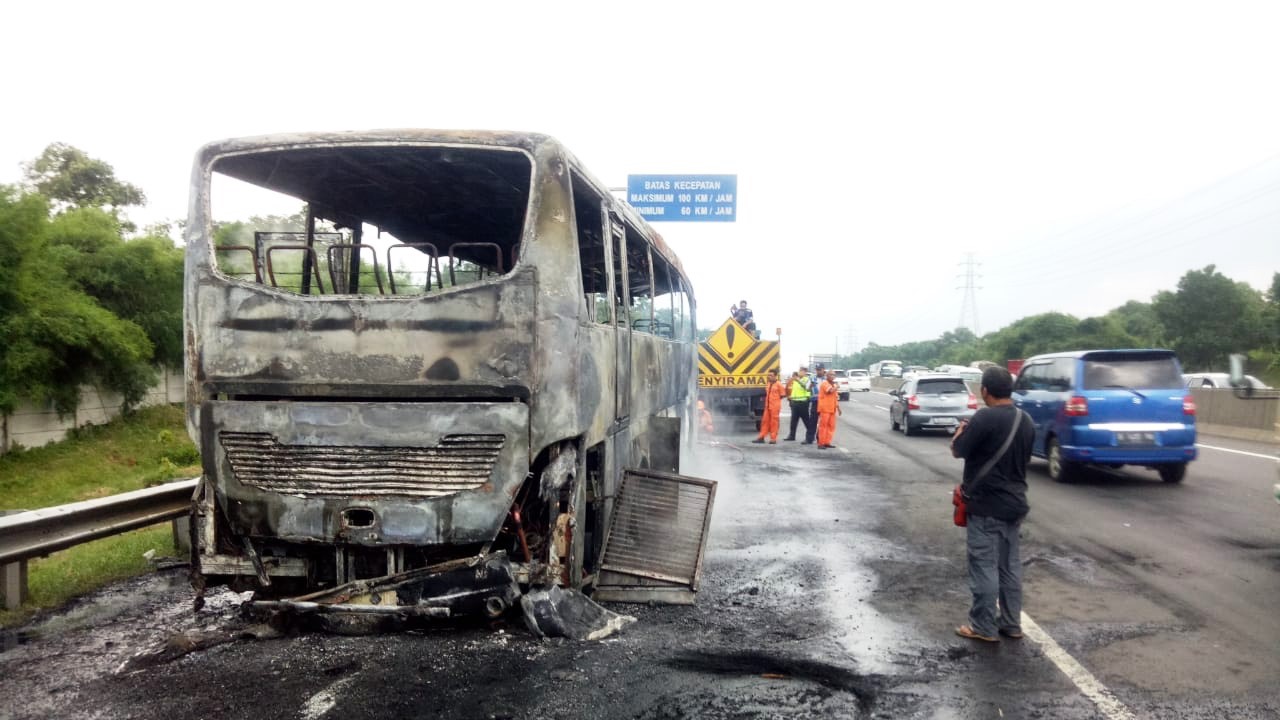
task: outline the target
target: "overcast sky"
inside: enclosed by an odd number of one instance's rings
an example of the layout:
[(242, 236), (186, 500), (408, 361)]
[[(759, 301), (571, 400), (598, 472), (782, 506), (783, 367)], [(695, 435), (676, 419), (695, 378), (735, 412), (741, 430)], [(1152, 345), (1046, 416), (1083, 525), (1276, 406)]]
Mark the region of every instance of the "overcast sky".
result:
[(120, 177), (144, 188), (150, 205), (130, 216), (140, 224), (185, 216), (191, 162), (198, 146), (213, 139), (269, 132), (404, 127), (531, 130), (556, 135), (601, 180), (621, 187), (630, 173), (738, 174), (738, 222), (655, 224), (685, 264), (698, 296), (700, 326), (717, 326), (730, 303), (748, 298), (763, 328), (783, 327), (786, 365), (808, 354), (936, 337), (961, 321), (961, 265), (970, 251), (979, 265), (978, 330), (988, 332), (1026, 315), (1057, 309), (1083, 318), (1173, 287), (1184, 272), (1210, 264), (1263, 290), (1280, 261), (1280, 3), (761, 3), (686, 2), (674, 3), (326, 3), (21, 3), (5, 10), (6, 109), (0, 138), (0, 182), (17, 181), (26, 162), (55, 140), (70, 143), (113, 165)]

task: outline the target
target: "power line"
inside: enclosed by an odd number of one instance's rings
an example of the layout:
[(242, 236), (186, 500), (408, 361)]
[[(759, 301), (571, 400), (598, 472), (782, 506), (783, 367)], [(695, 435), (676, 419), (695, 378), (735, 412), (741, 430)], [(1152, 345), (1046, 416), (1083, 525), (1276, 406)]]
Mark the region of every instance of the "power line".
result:
[[(1073, 280), (1080, 277), (1097, 276), (1098, 259), (1109, 258), (1112, 265), (1139, 259), (1150, 254), (1147, 250), (1140, 248), (1135, 249), (1131, 247), (1121, 247), (1109, 253), (1091, 256), (1088, 264), (1083, 267), (1066, 266), (1038, 274), (1030, 281), (996, 285), (992, 287), (1001, 288), (1042, 287), (1047, 283), (1054, 283)], [(1243, 227), (1280, 215), (1280, 209), (1269, 212), (1220, 229), (1207, 235), (1194, 235), (1183, 240), (1169, 243), (1160, 248), (1163, 253), (1180, 248), (1195, 242), (1201, 242), (1216, 238)], [(1185, 228), (1178, 227), (1161, 234), (1171, 234)]]
[[(1171, 208), (1180, 208), (1188, 204), (1190, 200), (1237, 180), (1259, 169), (1280, 159), (1280, 153), (1267, 157), (1253, 164), (1222, 177), (1206, 185), (1169, 200), (1135, 217), (1120, 221), (1110, 227), (1105, 227), (1091, 236), (1071, 243), (1078, 247), (1082, 242), (1089, 242), (1093, 240), (1106, 240), (1123, 228), (1135, 226), (1158, 215)], [(1003, 260), (1037, 250), (1043, 243), (1026, 243), (1001, 254)], [(1050, 242), (1065, 238), (1074, 232), (1093, 223), (1087, 222), (1072, 228), (1067, 229), (1050, 236), (1041, 242)], [(1267, 183), (1260, 194), (1269, 193), (1274, 186)]]
[(981, 276), (976, 273), (976, 268), (981, 264), (974, 261), (974, 253), (967, 253), (965, 261), (959, 264), (966, 269), (963, 274), (957, 277), (964, 277), (965, 285), (956, 289), (963, 289), (965, 293), (962, 303), (959, 322), (957, 327), (968, 327), (975, 336), (980, 336), (976, 295), (977, 286), (976, 282)]
[[(1127, 249), (1187, 228), (1259, 199), (1280, 189), (1280, 182), (1274, 182), (1251, 191), (1220, 205), (1195, 215), (1125, 238), (1120, 235), (1121, 228), (1130, 228), (1151, 217), (1148, 215), (1131, 222), (1123, 223), (1098, 234), (1069, 241), (1073, 251), (1078, 253), (1099, 241), (1105, 241), (1111, 251), (1092, 255), (1092, 260), (1116, 253), (1116, 248)], [(1005, 264), (1001, 262), (996, 263), (1004, 272), (1013, 271), (1044, 264), (1043, 259), (1023, 259), (1016, 262)], [(1045, 242), (1026, 243), (1028, 247), (1044, 248)], [(1123, 239), (1126, 245), (1116, 245)], [(1008, 257), (1007, 255), (996, 260), (1001, 261)]]

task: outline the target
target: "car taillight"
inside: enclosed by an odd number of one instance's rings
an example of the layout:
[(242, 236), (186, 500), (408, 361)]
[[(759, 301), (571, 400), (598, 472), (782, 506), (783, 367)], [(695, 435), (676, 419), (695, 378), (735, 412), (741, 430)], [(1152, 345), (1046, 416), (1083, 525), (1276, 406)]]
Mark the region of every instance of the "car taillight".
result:
[(977, 409), (977, 399), (971, 392), (968, 397), (967, 409)]
[(917, 396), (912, 395), (907, 398), (907, 405), (908, 409), (915, 410), (921, 409), (917, 400)]
[(1065, 405), (1065, 415), (1075, 417), (1088, 415), (1088, 403), (1087, 398), (1080, 396), (1072, 396)]
[(1185, 415), (1196, 415), (1197, 407), (1193, 396), (1189, 395), (1185, 395), (1183, 401), (1183, 411)]

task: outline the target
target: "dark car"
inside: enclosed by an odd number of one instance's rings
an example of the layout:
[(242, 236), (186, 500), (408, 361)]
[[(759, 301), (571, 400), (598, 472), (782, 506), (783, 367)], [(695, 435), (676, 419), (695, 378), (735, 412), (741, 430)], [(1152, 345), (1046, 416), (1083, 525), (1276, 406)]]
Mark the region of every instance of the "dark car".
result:
[(1013, 401), (1034, 419), (1036, 434), (1033, 454), (1047, 459), (1050, 478), (1069, 482), (1083, 464), (1112, 466), (1141, 465), (1156, 469), (1165, 482), (1181, 482), (1189, 462), (1196, 458), (1196, 406), (1183, 381), (1178, 360), (1172, 351), (1155, 349), (1082, 351), (1037, 356), (1026, 360), (1014, 386)]
[(926, 374), (906, 381), (890, 393), (894, 398), (890, 408), (890, 418), (893, 431), (900, 429), (909, 437), (924, 429), (944, 429), (953, 432), (961, 421), (969, 419), (977, 411), (977, 400), (959, 376), (946, 374)]

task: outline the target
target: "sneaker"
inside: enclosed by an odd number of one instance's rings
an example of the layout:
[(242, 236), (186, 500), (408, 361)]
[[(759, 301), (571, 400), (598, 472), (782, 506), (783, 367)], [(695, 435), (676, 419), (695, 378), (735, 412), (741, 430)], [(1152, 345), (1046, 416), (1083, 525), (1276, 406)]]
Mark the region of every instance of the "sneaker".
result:
[(750, 441), (754, 444), (764, 444), (766, 440), (759, 438), (752, 441)]
[(775, 440), (771, 440), (770, 439), (769, 444), (777, 444), (777, 441)]
[(1024, 635), (1020, 628), (1012, 627), (1014, 628), (1001, 628), (998, 630), (999, 634), (1012, 639), (1022, 639)]
[(795, 441), (795, 438), (793, 437), (787, 437), (782, 439), (785, 441)]
[(814, 444), (813, 441), (805, 440), (807, 441), (804, 441), (800, 444), (806, 445), (810, 445)]

